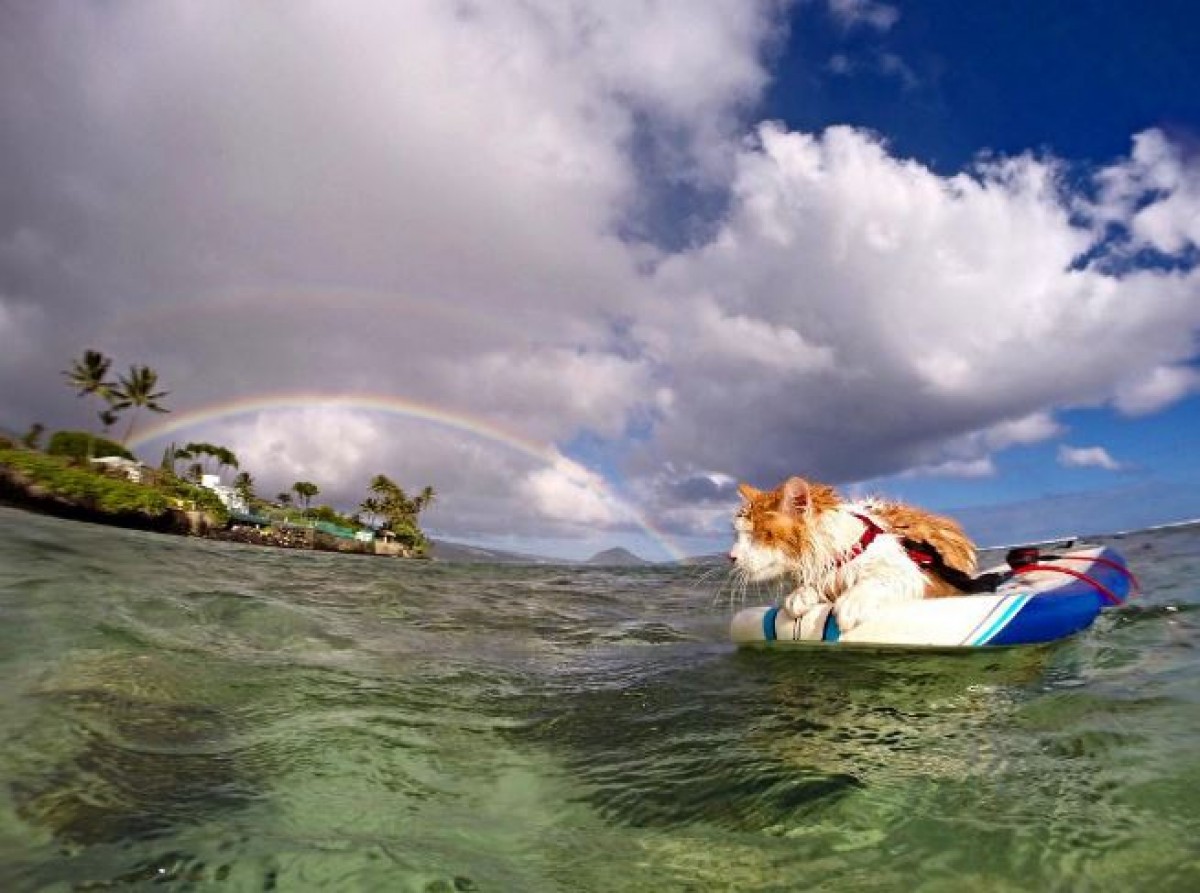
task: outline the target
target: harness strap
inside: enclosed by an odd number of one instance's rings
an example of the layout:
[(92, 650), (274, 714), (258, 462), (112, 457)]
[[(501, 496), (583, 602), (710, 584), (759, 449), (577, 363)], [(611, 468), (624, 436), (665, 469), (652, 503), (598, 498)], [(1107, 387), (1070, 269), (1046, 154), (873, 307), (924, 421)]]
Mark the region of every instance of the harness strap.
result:
[(840, 568), (862, 554), (871, 543), (880, 535), (885, 533), (884, 529), (870, 518), (864, 515), (856, 513), (851, 513), (853, 517), (862, 522), (865, 528), (859, 540), (846, 553), (839, 557), (834, 568)]
[(1053, 560), (1066, 560), (1087, 561), (1103, 565), (1118, 571), (1126, 577), (1130, 582), (1133, 590), (1132, 594), (1140, 593), (1142, 587), (1136, 576), (1123, 564), (1103, 556), (1069, 555), (1056, 555)]
[(1068, 575), (1085, 582), (1097, 589), (1109, 603), (1119, 605), (1123, 603), (1122, 599), (1098, 581), (1084, 573), (1067, 568), (1043, 564), (1031, 564), (1013, 569), (1013, 575), (1019, 575), (1039, 571), (1057, 572)]
[[(909, 558), (921, 569), (935, 574), (962, 591), (967, 592), (990, 591), (1005, 579), (1005, 574), (991, 573), (973, 577), (946, 564), (937, 549), (926, 543), (903, 538), (901, 544)], [(1041, 556), (1034, 550), (1017, 555), (1010, 551), (1013, 576), (1042, 570), (1061, 573), (1083, 581), (1097, 589), (1109, 604), (1121, 605), (1124, 601), (1107, 587), (1089, 575), (1069, 568), (1036, 563)], [(850, 513), (864, 525), (864, 530), (858, 541), (836, 561), (835, 568), (840, 568), (862, 554), (885, 530), (869, 517), (858, 513)], [(1142, 589), (1136, 577), (1124, 564), (1102, 556), (1062, 555), (1053, 556), (1053, 560), (1088, 561), (1115, 569), (1127, 577), (1132, 586), (1131, 595)], [(1031, 563), (1017, 564), (1021, 558)]]

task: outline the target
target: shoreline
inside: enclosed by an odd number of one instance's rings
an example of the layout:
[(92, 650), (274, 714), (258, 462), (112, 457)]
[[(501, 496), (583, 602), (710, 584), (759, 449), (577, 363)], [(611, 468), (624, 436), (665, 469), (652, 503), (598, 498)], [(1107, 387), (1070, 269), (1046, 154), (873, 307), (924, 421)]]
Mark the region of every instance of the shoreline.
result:
[(15, 468), (0, 463), (0, 506), (68, 520), (177, 536), (188, 536), (269, 548), (328, 552), (421, 560), (399, 544), (379, 541), (369, 542), (342, 539), (311, 527), (297, 526), (259, 528), (230, 520), (225, 522), (210, 512), (169, 507), (157, 514), (140, 511), (107, 511), (96, 506), (93, 499), (73, 497), (53, 492), (28, 478)]

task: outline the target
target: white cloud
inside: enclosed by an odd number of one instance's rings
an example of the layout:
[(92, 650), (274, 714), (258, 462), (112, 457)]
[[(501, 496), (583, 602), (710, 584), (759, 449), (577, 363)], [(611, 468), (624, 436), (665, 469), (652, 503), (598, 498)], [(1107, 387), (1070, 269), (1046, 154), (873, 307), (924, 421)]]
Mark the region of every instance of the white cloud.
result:
[(518, 483), (519, 491), (531, 502), (542, 517), (562, 530), (568, 530), (577, 535), (585, 535), (597, 529), (631, 527), (642, 524), (634, 508), (616, 494), (602, 476), (560, 454), (549, 463), (530, 472)]
[(1156, 412), (1200, 390), (1200, 374), (1193, 368), (1182, 366), (1156, 366), (1117, 384), (1113, 403), (1123, 414), (1134, 416)]
[(543, 347), (522, 351), (491, 352), (474, 357), (448, 371), (445, 378), (448, 388), (453, 388), (458, 402), (493, 407), (512, 419), (523, 422), (521, 431), (548, 440), (564, 431), (587, 428), (604, 436), (621, 436), (635, 409), (655, 407), (660, 401), (647, 363), (604, 352)]
[(1102, 220), (1125, 224), (1129, 230), (1133, 248), (1150, 247), (1170, 255), (1185, 251), (1188, 247), (1200, 245), (1200, 166), (1194, 157), (1190, 158), (1160, 130), (1152, 129), (1136, 135), (1130, 158), (1110, 166), (1100, 173), (1101, 197), (1093, 212)]
[[(1073, 199), (1054, 162), (1028, 156), (988, 161), (972, 172), (944, 177), (913, 161), (894, 157), (877, 138), (845, 127), (812, 136), (764, 124), (757, 142), (740, 153), (729, 215), (711, 243), (664, 261), (656, 274), (662, 309), (641, 314), (642, 335), (657, 361), (671, 369), (676, 408), (661, 427), (655, 448), (677, 462), (771, 482), (800, 471), (837, 479), (860, 479), (917, 467), (985, 472), (990, 452), (1059, 434), (1051, 409), (1113, 399), (1120, 384), (1164, 363), (1192, 357), (1200, 318), (1200, 276), (1194, 271), (1141, 270), (1118, 275), (1078, 263), (1101, 233), (1072, 216)], [(726, 316), (755, 320), (762, 331), (789, 330), (832, 362), (787, 371), (752, 362), (724, 363), (728, 351), (692, 349), (693, 323), (679, 320), (678, 307), (691, 305), (702, 318), (713, 303)], [(770, 338), (757, 339), (731, 327), (726, 335), (741, 353), (769, 352)], [(715, 431), (737, 431), (737, 437), (711, 437)]]
[(242, 468), (251, 471), (263, 496), (272, 496), (299, 480), (316, 482), (323, 490), (323, 498), (342, 496), (343, 503), (359, 492), (365, 497), (368, 475), (363, 471), (385, 452), (385, 435), (376, 421), (351, 410), (315, 408), (261, 413), (247, 420), (226, 424), (215, 430), (191, 432), (177, 439), (182, 443), (188, 440), (204, 440), (207, 432), (234, 451)]
[(1040, 442), (1063, 434), (1065, 429), (1049, 413), (1038, 411), (1021, 418), (1006, 420), (990, 426), (979, 434), (982, 442), (989, 450), (1001, 450), (1013, 445), (1027, 445)]
[(905, 476), (918, 476), (968, 478), (990, 477), (996, 475), (996, 468), (990, 456), (971, 459), (949, 459), (932, 465), (920, 466), (906, 473)]
[(1023, 417), (1005, 420), (978, 431), (937, 443), (927, 451), (935, 457), (907, 470), (903, 476), (916, 477), (924, 476), (937, 477), (978, 478), (994, 476), (997, 472), (993, 457), (994, 453), (1016, 446), (1030, 445), (1061, 435), (1066, 429), (1051, 416), (1043, 412), (1036, 412)]
[(875, 0), (829, 0), (829, 9), (834, 18), (845, 27), (864, 25), (880, 31), (887, 31), (899, 20), (900, 12), (895, 6)]
[(1082, 468), (1093, 467), (1111, 471), (1121, 470), (1122, 466), (1112, 458), (1105, 448), (1099, 446), (1085, 447), (1072, 447), (1065, 445), (1061, 445), (1058, 452), (1058, 461), (1060, 465), (1070, 468)]

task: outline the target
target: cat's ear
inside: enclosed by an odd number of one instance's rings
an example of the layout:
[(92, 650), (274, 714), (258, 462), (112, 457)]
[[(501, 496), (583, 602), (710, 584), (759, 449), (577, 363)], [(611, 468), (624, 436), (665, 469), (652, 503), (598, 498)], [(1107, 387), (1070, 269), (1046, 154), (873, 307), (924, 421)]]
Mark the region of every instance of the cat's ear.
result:
[(749, 503), (753, 501), (762, 494), (760, 491), (746, 483), (739, 483), (738, 487), (738, 491), (743, 500)]
[(778, 511), (783, 514), (797, 516), (803, 514), (807, 508), (810, 500), (810, 491), (808, 483), (802, 478), (794, 476), (787, 480), (783, 486)]

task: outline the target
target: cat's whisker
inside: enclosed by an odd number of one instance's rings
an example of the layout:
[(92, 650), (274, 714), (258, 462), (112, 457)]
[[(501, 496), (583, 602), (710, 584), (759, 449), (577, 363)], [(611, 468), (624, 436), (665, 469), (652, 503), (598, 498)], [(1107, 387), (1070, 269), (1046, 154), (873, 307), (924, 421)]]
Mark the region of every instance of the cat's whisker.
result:
[(735, 582), (732, 573), (726, 572), (725, 576), (720, 585), (718, 585), (714, 593), (710, 604), (714, 607), (719, 606), (723, 600), (723, 596), (727, 589), (732, 593), (732, 588)]

